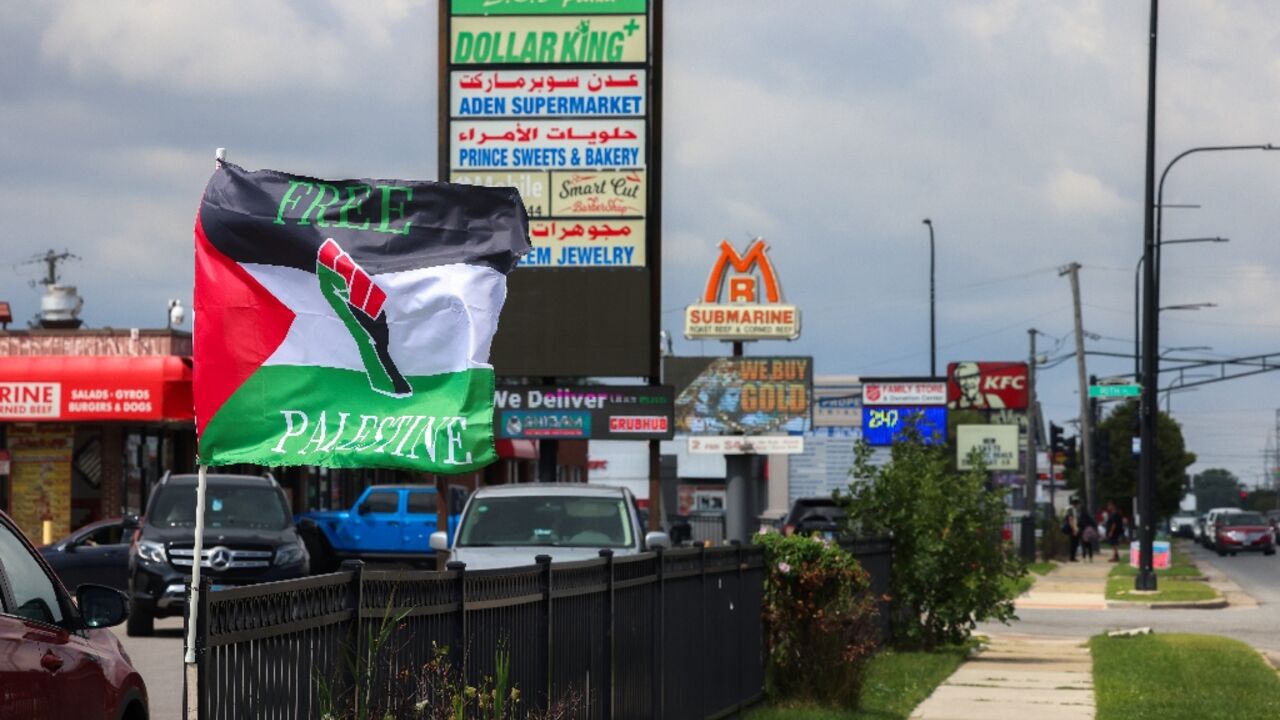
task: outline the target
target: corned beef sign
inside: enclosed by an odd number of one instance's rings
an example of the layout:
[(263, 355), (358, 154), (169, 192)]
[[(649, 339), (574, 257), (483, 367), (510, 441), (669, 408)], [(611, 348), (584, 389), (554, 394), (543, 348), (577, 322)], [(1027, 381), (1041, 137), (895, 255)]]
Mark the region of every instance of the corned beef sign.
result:
[(765, 241), (757, 237), (742, 256), (726, 239), (719, 244), (720, 253), (712, 269), (700, 303), (686, 307), (685, 337), (692, 339), (744, 340), (753, 339), (796, 339), (800, 332), (799, 312), (795, 305), (783, 304), (780, 285), (768, 255)]

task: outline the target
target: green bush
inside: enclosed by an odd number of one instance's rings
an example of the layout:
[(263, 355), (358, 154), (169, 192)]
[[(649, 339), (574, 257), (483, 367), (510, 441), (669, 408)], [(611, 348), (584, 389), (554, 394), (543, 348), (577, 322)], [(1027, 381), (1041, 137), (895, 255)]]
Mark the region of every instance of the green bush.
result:
[(851, 526), (861, 532), (890, 532), (893, 537), (891, 600), (895, 641), (903, 645), (930, 648), (942, 643), (964, 642), (978, 621), (993, 619), (1004, 622), (1015, 618), (1013, 603), (1018, 578), (1026, 573), (1012, 544), (1000, 540), (1006, 509), (1002, 489), (989, 487), (987, 472), (981, 468), (961, 472), (952, 468), (948, 450), (943, 446), (927, 446), (911, 440), (894, 444), (890, 462), (877, 468), (870, 464), (870, 449), (861, 442), (855, 452), (854, 482), (848, 494), (840, 493)]
[(765, 549), (767, 566), (764, 607), (768, 644), (768, 689), (774, 700), (811, 702), (826, 706), (852, 709), (857, 708), (868, 662), (876, 646), (876, 601), (870, 590), (869, 576), (852, 556), (835, 545), (812, 537), (771, 533), (756, 536), (756, 542)]

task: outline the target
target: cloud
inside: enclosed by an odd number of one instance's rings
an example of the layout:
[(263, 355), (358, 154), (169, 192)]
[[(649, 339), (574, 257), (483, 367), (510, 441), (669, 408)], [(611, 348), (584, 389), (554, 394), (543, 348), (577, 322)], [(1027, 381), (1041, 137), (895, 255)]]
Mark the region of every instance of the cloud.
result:
[(1091, 217), (1108, 215), (1131, 209), (1130, 205), (1117, 193), (1096, 176), (1071, 169), (1063, 169), (1058, 172), (1048, 181), (1045, 192), (1049, 203), (1058, 214)]
[(163, 87), (186, 94), (214, 92), (231, 96), (280, 91), (333, 91), (382, 79), (378, 70), (357, 61), (367, 50), (390, 50), (393, 42), (392, 26), (406, 17), (411, 5), (400, 1), (352, 4), (335, 0), (328, 4), (267, 2), (186, 3), (150, 0), (104, 3), (93, 0), (76, 0), (58, 5), (41, 41), (43, 59), (65, 67), (76, 79), (87, 83), (105, 79), (137, 87)]

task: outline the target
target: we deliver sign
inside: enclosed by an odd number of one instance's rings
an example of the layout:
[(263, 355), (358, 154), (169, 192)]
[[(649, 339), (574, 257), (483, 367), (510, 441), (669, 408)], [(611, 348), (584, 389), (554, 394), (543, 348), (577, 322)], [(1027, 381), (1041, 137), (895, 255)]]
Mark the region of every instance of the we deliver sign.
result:
[(674, 392), (670, 386), (631, 386), (591, 385), (587, 386), (522, 386), (498, 387), (495, 392), (495, 430), (498, 437), (506, 439), (550, 437), (570, 437), (586, 439), (613, 439), (632, 440), (669, 439), (673, 437)]

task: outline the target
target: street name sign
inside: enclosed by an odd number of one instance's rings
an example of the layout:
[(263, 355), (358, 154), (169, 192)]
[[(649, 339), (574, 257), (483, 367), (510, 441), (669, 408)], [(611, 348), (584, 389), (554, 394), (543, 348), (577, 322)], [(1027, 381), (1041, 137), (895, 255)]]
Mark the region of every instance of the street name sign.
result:
[(1141, 386), (1136, 384), (1129, 384), (1125, 385), (1091, 385), (1089, 388), (1089, 398), (1105, 398), (1138, 397), (1141, 395)]

